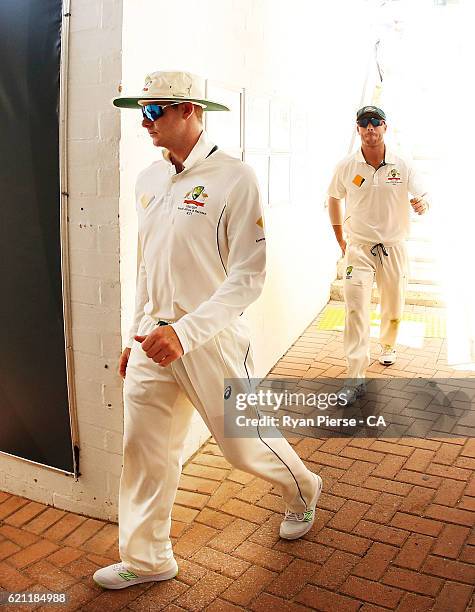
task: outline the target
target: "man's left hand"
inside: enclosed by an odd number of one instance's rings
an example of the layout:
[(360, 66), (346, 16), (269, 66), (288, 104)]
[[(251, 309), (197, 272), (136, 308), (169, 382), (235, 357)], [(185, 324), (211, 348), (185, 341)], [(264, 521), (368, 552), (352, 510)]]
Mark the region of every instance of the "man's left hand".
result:
[(158, 327), (146, 336), (135, 336), (134, 339), (142, 344), (142, 348), (146, 353), (146, 355), (159, 365), (165, 367), (182, 356), (184, 352), (178, 336), (172, 326), (168, 325), (163, 325)]
[(425, 201), (423, 197), (415, 197), (410, 200), (411, 205), (415, 212), (420, 215), (424, 214), (428, 209), (428, 204), (426, 200)]

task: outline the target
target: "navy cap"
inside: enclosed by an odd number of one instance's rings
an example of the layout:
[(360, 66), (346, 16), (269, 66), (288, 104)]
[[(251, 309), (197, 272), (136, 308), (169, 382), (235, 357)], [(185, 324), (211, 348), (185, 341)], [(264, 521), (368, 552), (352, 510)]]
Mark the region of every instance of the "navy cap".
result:
[(383, 110), (377, 107), (373, 106), (364, 106), (357, 111), (357, 118), (356, 116), (357, 121), (365, 115), (369, 115), (377, 117), (383, 120), (386, 120), (386, 116)]

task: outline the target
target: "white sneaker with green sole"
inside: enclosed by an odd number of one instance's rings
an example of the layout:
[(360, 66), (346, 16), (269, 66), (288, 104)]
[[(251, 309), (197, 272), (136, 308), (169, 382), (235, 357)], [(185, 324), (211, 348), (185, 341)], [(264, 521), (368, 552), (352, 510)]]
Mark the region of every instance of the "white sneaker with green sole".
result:
[(280, 529), (280, 537), (284, 539), (292, 540), (300, 538), (308, 532), (313, 525), (315, 518), (316, 505), (320, 496), (322, 489), (322, 480), (320, 476), (313, 474), (316, 484), (316, 491), (310, 503), (305, 511), (300, 513), (297, 513), (286, 510), (284, 519), (281, 524)]
[(96, 571), (93, 576), (93, 580), (100, 586), (107, 589), (119, 589), (126, 588), (133, 585), (141, 583), (157, 581), (162, 581), (174, 578), (178, 572), (178, 565), (174, 559), (174, 566), (170, 569), (161, 573), (150, 575), (139, 575), (125, 567), (123, 563), (112, 564)]

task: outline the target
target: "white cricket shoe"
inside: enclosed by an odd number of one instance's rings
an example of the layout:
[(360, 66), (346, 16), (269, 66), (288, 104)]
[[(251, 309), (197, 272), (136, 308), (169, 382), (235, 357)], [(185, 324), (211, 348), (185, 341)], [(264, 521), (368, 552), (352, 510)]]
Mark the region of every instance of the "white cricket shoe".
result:
[(139, 575), (132, 571), (127, 569), (123, 563), (112, 564), (96, 571), (93, 576), (93, 580), (100, 586), (107, 589), (122, 589), (137, 584), (147, 582), (168, 580), (175, 577), (178, 572), (178, 565), (174, 559), (174, 565), (171, 569), (158, 574), (148, 575)]
[(396, 362), (397, 356), (396, 351), (392, 345), (382, 345), (382, 351), (379, 357), (379, 363), (386, 366), (392, 365)]
[(339, 405), (342, 405), (341, 402), (346, 401), (345, 406), (350, 406), (356, 402), (358, 398), (362, 397), (366, 392), (366, 387), (365, 383), (361, 383), (356, 385), (350, 385), (346, 386), (339, 390), (337, 395), (339, 399)]
[(316, 484), (316, 491), (309, 505), (305, 511), (300, 513), (295, 513), (288, 510), (285, 511), (285, 516), (280, 526), (280, 537), (284, 539), (292, 540), (300, 538), (308, 532), (313, 525), (315, 518), (316, 505), (321, 493), (323, 484), (320, 476), (313, 474)]

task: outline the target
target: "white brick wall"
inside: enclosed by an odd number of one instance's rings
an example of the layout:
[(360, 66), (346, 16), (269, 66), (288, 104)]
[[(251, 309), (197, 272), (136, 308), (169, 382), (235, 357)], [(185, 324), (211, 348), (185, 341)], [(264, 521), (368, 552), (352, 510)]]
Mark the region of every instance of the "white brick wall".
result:
[(11, 457), (2, 456), (0, 460), (0, 488), (68, 510), (109, 519), (116, 519), (118, 482), (121, 468), (123, 419), (122, 382), (117, 373), (117, 363), (121, 350), (120, 321), (119, 232), (119, 148), (120, 126), (118, 114), (110, 104), (121, 78), (122, 0), (71, 0), (67, 126), (68, 130), (69, 232), (71, 282), (72, 338), (80, 449), (80, 477), (77, 481), (71, 476)]

